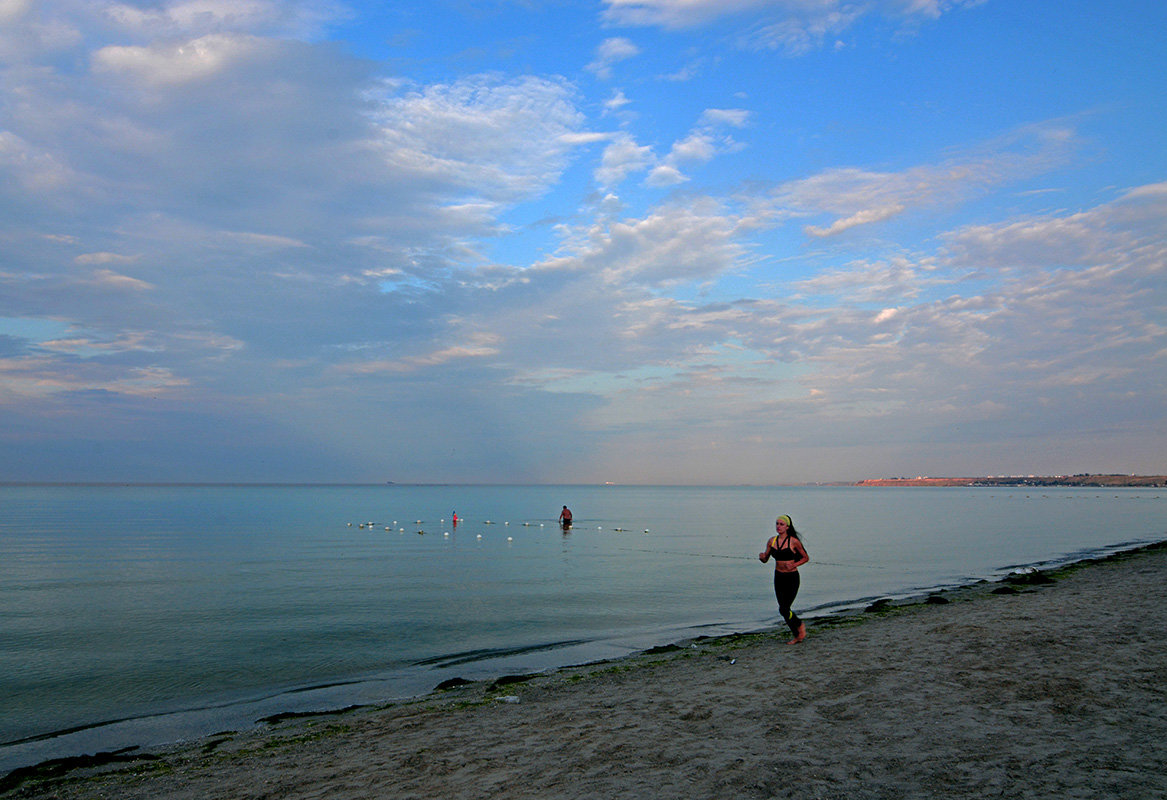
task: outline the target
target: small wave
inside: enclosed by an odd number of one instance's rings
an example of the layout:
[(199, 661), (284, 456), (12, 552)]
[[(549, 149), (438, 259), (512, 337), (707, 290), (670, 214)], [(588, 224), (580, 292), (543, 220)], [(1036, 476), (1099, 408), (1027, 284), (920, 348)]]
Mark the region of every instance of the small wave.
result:
[(486, 648), (441, 655), (413, 662), (412, 666), (437, 667), (446, 667), (510, 656), (551, 650), (592, 643), (590, 639), (572, 639), (510, 648)]

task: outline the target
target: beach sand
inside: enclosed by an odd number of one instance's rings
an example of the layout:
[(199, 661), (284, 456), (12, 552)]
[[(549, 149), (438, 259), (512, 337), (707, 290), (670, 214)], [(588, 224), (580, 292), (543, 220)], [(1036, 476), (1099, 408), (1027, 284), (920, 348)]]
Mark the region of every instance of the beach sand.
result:
[(676, 649), (548, 673), (495, 686), (472, 684), (404, 704), (276, 721), (255, 729), (137, 754), (138, 760), (74, 767), (57, 776), (31, 774), (2, 796), (26, 798), (619, 798), (1019, 798), (1167, 798), (1167, 548), (1157, 546), (1054, 573), (1052, 583), (982, 584), (946, 594), (947, 603), (919, 603), (816, 621), (803, 645), (787, 646), (785, 630), (684, 643)]

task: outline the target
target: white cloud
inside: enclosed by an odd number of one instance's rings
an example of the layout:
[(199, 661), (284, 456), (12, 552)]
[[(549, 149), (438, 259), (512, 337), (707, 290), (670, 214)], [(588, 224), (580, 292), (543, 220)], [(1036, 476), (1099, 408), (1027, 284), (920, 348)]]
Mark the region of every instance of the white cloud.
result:
[[(90, 362), (82, 367), (75, 365), (69, 370), (63, 369), (59, 360), (50, 357), (31, 359), (0, 359), (0, 403), (9, 404), (29, 400), (43, 402), (59, 394), (70, 392), (106, 392), (116, 396), (153, 398), (171, 394), (189, 385), (189, 381), (175, 374), (165, 367), (151, 366), (118, 370)], [(61, 351), (81, 350), (89, 348), (89, 343), (79, 341), (51, 343)]]
[(375, 119), (380, 127), (382, 155), (398, 174), (428, 183), (448, 186), (453, 190), (471, 193), (490, 201), (507, 202), (534, 195), (546, 189), (565, 167), (572, 147), (598, 140), (598, 135), (579, 135), (584, 118), (571, 101), (571, 89), (564, 82), (531, 77), (506, 82), (490, 76), (472, 76), (451, 84), (431, 86), (382, 97)]
[(689, 203), (664, 205), (643, 218), (608, 222), (600, 221), (576, 232), (570, 252), (545, 262), (541, 267), (558, 270), (580, 271), (600, 276), (608, 286), (643, 285), (666, 286), (712, 278), (739, 265), (748, 252), (739, 239), (738, 220), (710, 198), (693, 198)]
[(425, 353), (400, 359), (391, 359), (356, 362), (341, 367), (339, 371), (355, 374), (400, 373), (408, 373), (431, 367), (443, 366), (449, 363), (474, 359), (484, 359), (497, 355), (500, 351), (499, 346), (502, 340), (496, 333), (478, 332), (469, 335), (466, 343), (438, 348)]
[(611, 78), (612, 68), (615, 64), (635, 57), (640, 54), (640, 49), (629, 39), (620, 37), (606, 39), (597, 49), (596, 58), (587, 66), (588, 70), (594, 72), (599, 78), (606, 80)]
[(1161, 200), (1167, 196), (1167, 182), (1162, 182), (1134, 188), (1128, 191), (1123, 195), (1123, 199), (1130, 200), (1134, 200), (1146, 198), (1157, 200)]
[(74, 262), (82, 265), (103, 264), (114, 264), (118, 263), (122, 264), (131, 263), (137, 260), (138, 257), (106, 252), (100, 252), (96, 253), (87, 253), (81, 254), (75, 257)]
[(749, 122), (749, 112), (736, 109), (708, 109), (702, 113), (698, 126), (684, 138), (674, 142), (669, 152), (649, 173), (646, 184), (653, 187), (662, 187), (675, 185), (688, 181), (689, 177), (682, 170), (683, 164), (705, 164), (720, 154), (740, 149), (740, 145), (731, 137), (718, 131), (722, 126), (743, 127)]
[(679, 169), (674, 166), (667, 164), (662, 164), (653, 168), (649, 173), (645, 182), (649, 187), (664, 187), (677, 185), (685, 182), (689, 180)]
[(0, 174), (8, 173), (23, 190), (37, 194), (48, 193), (72, 184), (76, 178), (74, 171), (66, 164), (61, 162), (53, 153), (40, 148), (8, 131), (0, 130)]
[(31, 0), (0, 0), (0, 22), (8, 23), (12, 23), (18, 20), (28, 13), (31, 6)]
[(267, 249), (299, 248), (310, 247), (306, 242), (291, 237), (251, 232), (239, 232), (223, 231), (218, 235), (224, 240), (237, 242), (246, 245)]
[(970, 267), (1003, 272), (1016, 270), (1078, 268), (1108, 263), (1117, 268), (1132, 259), (1147, 266), (1154, 265), (1154, 243), (1162, 238), (1162, 223), (1167, 217), (1167, 184), (1152, 184), (1125, 192), (1114, 201), (1085, 211), (1031, 217), (1003, 223), (965, 226), (945, 237), (953, 260)]
[(923, 164), (897, 172), (877, 172), (856, 168), (833, 168), (816, 175), (784, 184), (775, 191), (773, 213), (800, 215), (828, 215), (835, 218), (825, 225), (807, 225), (804, 229), (808, 235), (819, 237), (833, 236), (858, 227), (888, 221), (909, 211), (944, 204), (950, 205), (985, 192), (992, 187), (1038, 174), (1064, 162), (1076, 139), (1059, 125), (1028, 127), (976, 150), (955, 156), (939, 164)]
[(47, 54), (54, 54), (66, 51), (82, 41), (82, 34), (77, 25), (60, 15), (54, 14), (48, 4), (27, 2), (23, 0), (0, 0), (0, 64), (19, 64), (31, 59), (35, 60)]
[(803, 55), (823, 46), (825, 42), (850, 28), (868, 12), (868, 7), (846, 5), (832, 2), (795, 10), (788, 16), (765, 24), (745, 37), (745, 41), (749, 47), (780, 50), (791, 56)]
[(899, 300), (911, 300), (917, 298), (924, 289), (956, 282), (956, 278), (946, 272), (938, 272), (931, 261), (912, 259), (901, 255), (881, 261), (858, 260), (841, 269), (824, 271), (812, 277), (791, 282), (795, 298), (818, 297), (833, 303), (881, 303)]
[(632, 102), (625, 95), (622, 90), (616, 90), (604, 103), (604, 109), (606, 114), (614, 113), (628, 105)]
[(749, 122), (751, 114), (747, 109), (733, 109), (711, 108), (704, 111), (701, 117), (700, 124), (708, 126), (727, 126), (739, 128), (745, 127)]
[(112, 4), (105, 9), (105, 15), (125, 29), (149, 35), (165, 35), (216, 32), (223, 30), (253, 29), (268, 22), (277, 15), (277, 7), (274, 3), (255, 0), (188, 0), (184, 2), (171, 2), (155, 8), (142, 8), (120, 3)]
[(774, 0), (605, 0), (605, 17), (613, 23), (625, 25), (651, 25), (669, 28), (684, 28), (704, 24), (720, 17), (763, 8), (773, 5)]
[(626, 179), (629, 174), (646, 170), (652, 165), (655, 160), (650, 147), (638, 145), (631, 135), (621, 133), (606, 147), (602, 155), (600, 166), (596, 169), (595, 176), (597, 183), (604, 188), (613, 187)]
[(261, 44), (259, 40), (247, 36), (212, 34), (179, 44), (144, 47), (136, 46), (108, 46), (94, 53), (94, 63), (98, 69), (127, 75), (144, 83), (155, 86), (172, 86), (212, 77), (232, 67), (240, 61), (249, 57)]
[(674, 143), (670, 152), (671, 159), (675, 161), (686, 161), (705, 162), (711, 160), (716, 154), (717, 150), (712, 136), (704, 131), (692, 133), (684, 139)]
[(708, 25), (728, 17), (737, 17), (745, 28), (739, 39), (747, 48), (779, 50), (789, 55), (803, 55), (830, 42), (837, 49), (843, 44), (835, 38), (869, 14), (880, 13), (893, 20), (912, 26), (922, 19), (937, 19), (944, 13), (958, 7), (976, 5), (984, 0), (888, 0), (884, 2), (851, 3), (846, 0), (605, 0), (604, 16), (611, 24), (633, 26), (657, 26), (669, 29), (685, 29)]
[(898, 203), (890, 203), (882, 207), (869, 208), (861, 210), (848, 217), (837, 219), (829, 227), (806, 226), (805, 231), (812, 236), (823, 237), (834, 235), (858, 226), (876, 223), (889, 219), (903, 212), (905, 206)]
[(305, 2), (275, 2), (271, 0), (180, 0), (146, 8), (115, 2), (102, 10), (106, 18), (125, 32), (144, 37), (188, 38), (212, 34), (242, 32), (275, 36), (292, 36), (298, 38), (312, 38), (329, 22), (346, 17), (348, 13), (339, 3), (309, 0)]
[(905, 16), (920, 16), (932, 19), (937, 19), (944, 13), (963, 7), (974, 7), (987, 1), (985, 0), (896, 0), (896, 4)]

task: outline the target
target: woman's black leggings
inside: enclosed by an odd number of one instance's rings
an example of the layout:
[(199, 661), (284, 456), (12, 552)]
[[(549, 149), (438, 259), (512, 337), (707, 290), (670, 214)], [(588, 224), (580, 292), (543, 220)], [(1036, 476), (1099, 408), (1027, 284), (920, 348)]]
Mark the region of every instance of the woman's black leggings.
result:
[(780, 612), (793, 633), (797, 634), (802, 622), (793, 612), (792, 605), (800, 585), (800, 577), (798, 571), (788, 572), (774, 572), (774, 590)]

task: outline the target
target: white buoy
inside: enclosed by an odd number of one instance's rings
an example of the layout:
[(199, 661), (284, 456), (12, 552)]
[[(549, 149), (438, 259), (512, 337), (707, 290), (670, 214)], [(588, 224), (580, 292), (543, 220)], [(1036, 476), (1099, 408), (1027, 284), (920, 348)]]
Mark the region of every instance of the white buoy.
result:
[(480, 540), (483, 538), (481, 534), (478, 534), (476, 538), (479, 540)]
[(448, 530), (447, 532), (443, 532), (443, 536), (448, 538), (450, 534), (449, 534)]
[(508, 536), (507, 539), (508, 542), (513, 542), (513, 537)]

